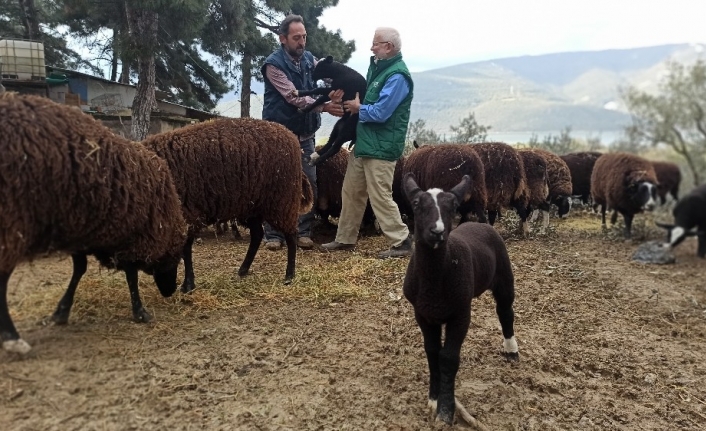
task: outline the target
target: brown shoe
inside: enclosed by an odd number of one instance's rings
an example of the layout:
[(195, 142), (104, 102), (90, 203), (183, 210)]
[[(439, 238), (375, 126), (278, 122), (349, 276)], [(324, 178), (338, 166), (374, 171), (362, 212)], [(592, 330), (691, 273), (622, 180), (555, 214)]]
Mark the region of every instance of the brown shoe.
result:
[(309, 237), (302, 236), (297, 239), (297, 246), (303, 249), (311, 249), (314, 247), (314, 243), (312, 239)]
[(411, 256), (412, 252), (412, 239), (408, 236), (401, 244), (397, 246), (393, 246), (388, 250), (379, 253), (378, 257), (381, 259), (385, 259), (395, 257), (406, 257)]
[(324, 251), (349, 251), (354, 249), (355, 248), (355, 244), (347, 244), (341, 243), (334, 241), (332, 241), (332, 242), (324, 244), (321, 245), (321, 249)]
[(274, 241), (268, 241), (265, 243), (265, 247), (267, 250), (274, 251), (280, 250), (282, 247), (282, 242), (281, 242), (277, 240), (272, 240)]

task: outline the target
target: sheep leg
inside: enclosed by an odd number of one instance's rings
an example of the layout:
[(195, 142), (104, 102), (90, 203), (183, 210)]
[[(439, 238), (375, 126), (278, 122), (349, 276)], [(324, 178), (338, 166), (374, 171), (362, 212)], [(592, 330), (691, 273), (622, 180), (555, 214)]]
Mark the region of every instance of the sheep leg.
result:
[(493, 293), (496, 303), (496, 311), (502, 330), (504, 340), (503, 345), (503, 355), (510, 361), (519, 361), (519, 356), (518, 348), (514, 333), (514, 312), (513, 308), (514, 296), (514, 288), (507, 289), (503, 287), (494, 289)]
[(470, 322), (470, 309), (468, 316), (446, 324), (446, 337), (444, 345), (439, 354), (439, 368), (440, 372), (439, 385), (439, 395), (437, 407), (437, 418), (448, 424), (452, 424), (455, 413), (455, 380), (460, 364), (460, 352), (462, 344), (466, 336)]
[(4, 350), (17, 353), (24, 354), (30, 351), (31, 347), (28, 343), (21, 339), (13, 323), (9, 314), (9, 310), (7, 300), (7, 287), (10, 276), (14, 268), (6, 272), (0, 272), (0, 338)]
[(478, 201), (472, 200), (471, 208), (471, 212), (475, 213), (477, 217), (479, 223), (487, 223), (486, 211), (485, 210), (483, 203)]
[(605, 229), (606, 229), (606, 214), (607, 208), (605, 204), (600, 204), (601, 210), (601, 220), (602, 228)]
[(615, 225), (617, 222), (618, 212), (615, 210), (613, 210), (610, 221), (611, 225)]
[(437, 409), (437, 403), (439, 395), (440, 370), (439, 361), (439, 354), (442, 348), (441, 339), (441, 325), (436, 325), (428, 323), (421, 315), (415, 312), (415, 317), (424, 339), (424, 348), (427, 359), (430, 374), (429, 393), (429, 407), (433, 409), (432, 414), (435, 417)]
[[(623, 213), (624, 220), (625, 222), (625, 226), (624, 235), (625, 239), (630, 239), (631, 237), (631, 229), (632, 223), (634, 216), (633, 214)], [(616, 217), (617, 219), (617, 214)]]
[(284, 234), (287, 247), (287, 263), (285, 277), (285, 284), (290, 284), (295, 276), (295, 264), (297, 247), (296, 242), (296, 233), (290, 233), (288, 234)]
[(53, 322), (59, 325), (63, 325), (67, 324), (73, 303), (76, 289), (80, 280), (85, 273), (87, 268), (87, 255), (82, 253), (72, 253), (73, 271), (72, 276), (66, 292), (59, 302), (57, 307), (51, 318)]
[(185, 275), (184, 280), (181, 286), (181, 291), (184, 293), (189, 293), (195, 289), (195, 277), (193, 267), (193, 260), (192, 249), (194, 240), (195, 238), (193, 233), (189, 233), (187, 240), (183, 248), (183, 258), (185, 269)]
[(236, 240), (242, 240), (242, 237), (238, 227), (236, 219), (232, 219), (229, 224), (232, 231), (233, 239)]
[(495, 223), (497, 215), (498, 215), (498, 211), (492, 210), (488, 210), (488, 221), (491, 226)]
[(242, 277), (246, 276), (253, 261), (264, 236), (264, 231), (262, 225), (263, 221), (262, 217), (257, 216), (248, 218), (246, 222), (250, 232), (250, 241), (246, 255), (238, 271), (238, 275)]
[(700, 233), (697, 237), (698, 245), (697, 252), (697, 256), (701, 258), (705, 258), (706, 256), (706, 233)]
[(527, 220), (528, 216), (528, 209), (519, 204), (515, 204), (515, 208), (520, 219), (520, 230), (522, 234), (525, 239), (529, 234), (529, 228)]
[(125, 269), (126, 278), (130, 293), (133, 317), (134, 321), (138, 323), (146, 323), (152, 320), (152, 317), (143, 307), (139, 293), (138, 280), (138, 271), (135, 265), (130, 264)]

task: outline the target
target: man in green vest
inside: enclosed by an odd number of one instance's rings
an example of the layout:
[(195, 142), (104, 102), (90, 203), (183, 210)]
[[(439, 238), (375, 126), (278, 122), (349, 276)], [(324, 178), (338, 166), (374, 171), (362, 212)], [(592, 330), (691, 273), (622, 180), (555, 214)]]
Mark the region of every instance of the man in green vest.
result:
[(352, 250), (356, 244), (361, 223), (368, 198), (381, 229), (391, 244), (390, 249), (378, 254), (380, 258), (411, 256), (412, 243), (407, 226), (402, 222), (399, 209), (392, 198), (392, 184), (396, 162), (402, 156), (410, 115), (410, 109), (413, 96), (413, 83), (411, 75), (402, 59), (400, 34), (394, 28), (376, 28), (371, 49), (373, 53), (367, 75), (367, 91), (361, 102), (359, 97), (344, 102), (345, 111), (360, 114), (354, 150), (350, 154), (342, 190), (342, 208), (335, 240), (321, 246), (325, 251)]

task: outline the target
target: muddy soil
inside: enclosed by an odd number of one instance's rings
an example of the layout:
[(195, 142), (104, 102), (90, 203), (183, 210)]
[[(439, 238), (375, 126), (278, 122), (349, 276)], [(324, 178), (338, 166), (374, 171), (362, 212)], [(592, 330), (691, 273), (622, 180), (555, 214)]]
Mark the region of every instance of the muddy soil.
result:
[[(428, 375), (421, 337), (408, 302), (400, 295), (406, 260), (395, 262), (382, 284), (371, 284), (372, 294), (325, 300), (302, 296), (244, 294), (225, 308), (226, 294), (216, 289), (208, 293), (213, 303), (195, 305), (187, 298), (163, 300), (146, 276), (141, 282), (144, 302), (155, 318), (149, 325), (131, 322), (126, 285), (121, 275), (98, 269), (94, 261), (78, 291), (75, 310), (67, 327), (46, 323), (70, 276), (71, 262), (64, 256), (49, 256), (18, 267), (9, 284), (9, 304), (18, 330), (34, 349), (24, 357), (0, 351), (0, 430), (235, 430), (420, 430), (449, 428), (431, 420), (426, 407)], [(630, 261), (638, 242), (627, 243), (601, 232), (597, 217), (584, 215), (551, 222), (558, 226), (546, 236), (506, 239), (516, 276), (516, 333), (521, 355), (520, 363), (507, 363), (500, 354), (502, 339), (491, 295), (485, 294), (473, 303), (472, 326), (463, 348), (456, 397), (490, 430), (706, 430), (706, 262), (695, 256), (695, 240), (688, 240), (675, 251), (676, 265), (646, 265)], [(194, 251), (197, 274), (206, 265), (218, 265), (230, 278), (235, 261), (243, 257), (246, 243), (205, 235)], [(364, 237), (355, 253), (339, 253), (329, 259), (349, 261), (351, 270), (386, 246), (383, 237)], [(283, 272), (286, 253), (260, 250), (248, 279), (255, 280), (269, 272)], [(298, 251), (298, 274), (327, 270), (315, 251)], [(109, 291), (98, 300), (88, 296), (91, 290)]]

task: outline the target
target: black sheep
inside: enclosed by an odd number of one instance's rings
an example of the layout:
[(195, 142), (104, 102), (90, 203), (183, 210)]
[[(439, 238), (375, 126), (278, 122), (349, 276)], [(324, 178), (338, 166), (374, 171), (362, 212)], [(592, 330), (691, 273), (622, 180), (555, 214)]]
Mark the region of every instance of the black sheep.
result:
[(673, 214), (675, 222), (671, 225), (657, 223), (657, 225), (668, 230), (668, 241), (670, 247), (674, 247), (681, 243), (688, 236), (698, 236), (698, 244), (697, 255), (702, 258), (706, 258), (706, 185), (701, 185), (679, 200), (674, 209)]
[[(404, 280), (404, 294), (414, 308), (415, 318), (421, 330), (430, 373), (429, 401), (438, 418), (449, 424), (453, 421), (456, 405), (454, 393), (455, 379), (460, 363), (460, 351), (470, 325), (472, 299), (489, 289), (493, 293), (504, 339), (504, 354), (510, 359), (519, 360), (518, 350), (513, 327), (514, 278), (510, 259), (502, 238), (490, 225), (482, 223), (465, 223), (452, 230), (452, 222), (459, 203), (467, 200), (471, 189), (470, 176), (464, 176), (460, 183), (447, 192), (437, 189), (431, 189), (425, 192), (418, 187), (413, 174), (409, 173), (403, 179), (406, 196), (413, 206), (415, 229), (415, 245)], [(445, 324), (445, 340), (442, 346), (442, 328)]]
[[(355, 70), (341, 63), (334, 61), (332, 56), (327, 56), (324, 60), (320, 60), (317, 64), (312, 75), (314, 81), (323, 80), (327, 81), (329, 85), (306, 91), (297, 91), (297, 96), (321, 95), (316, 101), (302, 110), (303, 114), (309, 112), (316, 107), (330, 101), (329, 92), (336, 90), (344, 90), (343, 100), (354, 100), (358, 94), (358, 98), (363, 98), (366, 92), (367, 86), (365, 78)], [(342, 145), (346, 142), (351, 141), (351, 147), (355, 144), (356, 136), (356, 129), (359, 117), (358, 113), (353, 114), (347, 112), (335, 123), (328, 141), (325, 146), (311, 155), (310, 165), (314, 166), (323, 162), (339, 151)]]

